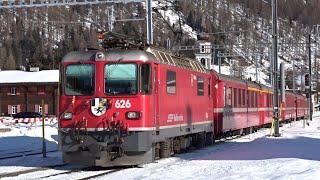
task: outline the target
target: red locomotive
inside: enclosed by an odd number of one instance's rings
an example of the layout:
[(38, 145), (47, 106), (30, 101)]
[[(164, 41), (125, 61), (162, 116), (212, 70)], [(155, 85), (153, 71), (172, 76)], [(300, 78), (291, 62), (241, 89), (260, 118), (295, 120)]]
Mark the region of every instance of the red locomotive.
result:
[[(177, 153), (191, 146), (201, 147), (213, 143), (215, 138), (230, 133), (248, 133), (253, 129), (271, 123), (273, 114), (272, 107), (272, 90), (267, 87), (250, 82), (219, 75), (215, 72), (207, 70), (198, 62), (178, 57), (156, 49), (149, 48), (145, 50), (132, 50), (116, 49), (104, 51), (71, 52), (63, 58), (60, 69), (61, 74), (59, 110), (59, 132), (60, 148), (63, 153), (63, 160), (67, 162), (98, 166), (135, 165), (150, 162), (157, 158), (169, 157), (172, 153)], [(306, 115), (306, 98), (302, 96), (286, 93), (287, 102), (283, 107), (282, 120), (300, 118)]]

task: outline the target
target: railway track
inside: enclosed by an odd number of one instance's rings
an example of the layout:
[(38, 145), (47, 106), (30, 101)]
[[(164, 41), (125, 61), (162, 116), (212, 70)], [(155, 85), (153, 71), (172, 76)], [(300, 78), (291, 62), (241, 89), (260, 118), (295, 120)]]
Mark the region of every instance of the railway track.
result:
[[(120, 171), (126, 169), (134, 167), (135, 166), (125, 167), (120, 167), (112, 169), (97, 167), (75, 167), (71, 165), (67, 164), (60, 164), (58, 165), (49, 166), (43, 167), (35, 168), (19, 171), (0, 174), (0, 180), (1, 178), (10, 177), (14, 177), (22, 175), (24, 175), (28, 176), (29, 173), (44, 171), (40, 173), (46, 174), (45, 176), (41, 176), (32, 178), (33, 179), (51, 179), (49, 178), (56, 179), (62, 179), (66, 177), (63, 175), (68, 175), (68, 177), (70, 177), (75, 176), (71, 179), (83, 180), (87, 180), (95, 178), (100, 177)], [(239, 138), (242, 135), (236, 135), (234, 136), (230, 136), (226, 138), (223, 138), (217, 141), (216, 141), (215, 145), (223, 144), (227, 141)], [(45, 172), (47, 170), (52, 170), (54, 169), (59, 171), (57, 172)], [(188, 152), (192, 152), (192, 149), (191, 151)]]
[(9, 177), (13, 177), (18, 176), (24, 174), (32, 173), (33, 172), (42, 171), (50, 169), (57, 168), (65, 166), (67, 166), (69, 165), (65, 163), (63, 164), (55, 165), (43, 167), (28, 169), (20, 171), (5, 173), (0, 174), (0, 179), (2, 178)]
[[(31, 150), (25, 150), (27, 151), (12, 152), (1, 155), (0, 156), (0, 160), (3, 160), (15, 158), (26, 156), (37, 155), (42, 154), (42, 152), (36, 151), (38, 152)], [(58, 152), (58, 150), (49, 150), (51, 151), (47, 151), (47, 153)]]
[(44, 167), (34, 168), (20, 171), (5, 173), (0, 174), (0, 179), (2, 178), (15, 177), (22, 175), (28, 175), (29, 173), (33, 173), (37, 172), (42, 171), (45, 173), (45, 171), (54, 169), (59, 170), (63, 170), (63, 172), (54, 173), (46, 176), (36, 177), (31, 178), (34, 179), (39, 179), (58, 178), (58, 176), (69, 175), (73, 176), (71, 175), (74, 173), (76, 174), (82, 172), (84, 173), (97, 171), (97, 173), (92, 174), (94, 175), (89, 175), (83, 174), (81, 178), (76, 178), (74, 179), (83, 180), (88, 180), (93, 178), (102, 176), (116, 172), (120, 171), (124, 169), (125, 169), (129, 168), (127, 167), (112, 169), (105, 169), (97, 167), (72, 167), (72, 165), (66, 164), (60, 164), (58, 165), (48, 166)]
[(61, 172), (54, 174), (42, 177), (37, 178), (40, 179), (46, 179), (54, 177), (58, 178), (57, 176), (65, 175), (69, 175), (71, 177), (73, 173), (81, 173), (79, 172), (87, 173), (91, 173), (95, 171), (97, 171), (97, 173), (92, 174), (94, 175), (89, 175), (89, 176), (85, 174), (80, 176), (84, 176), (80, 178), (75, 178), (73, 179), (82, 180), (88, 180), (93, 178), (102, 176), (116, 172), (120, 171), (124, 169), (127, 169), (127, 167), (118, 168), (114, 169), (105, 169), (98, 167), (84, 167), (82, 168), (77, 168), (69, 170), (70, 171)]
[(120, 171), (126, 168), (118, 168), (120, 169), (115, 169), (105, 172), (90, 176), (78, 179), (79, 180), (87, 180), (98, 177), (102, 176), (116, 172)]

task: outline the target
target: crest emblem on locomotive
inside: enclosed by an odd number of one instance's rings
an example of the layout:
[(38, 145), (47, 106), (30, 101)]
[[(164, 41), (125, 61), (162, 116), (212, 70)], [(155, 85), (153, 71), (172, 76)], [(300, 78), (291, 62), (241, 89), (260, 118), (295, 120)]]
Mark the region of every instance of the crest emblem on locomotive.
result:
[(103, 98), (95, 98), (91, 100), (91, 110), (92, 114), (96, 116), (100, 116), (104, 114), (105, 114), (107, 107), (107, 100)]

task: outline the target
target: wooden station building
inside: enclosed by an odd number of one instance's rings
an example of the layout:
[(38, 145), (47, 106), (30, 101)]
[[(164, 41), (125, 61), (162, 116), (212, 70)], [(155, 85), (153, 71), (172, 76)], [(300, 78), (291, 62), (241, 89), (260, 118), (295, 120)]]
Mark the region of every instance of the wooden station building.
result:
[[(0, 71), (0, 116), (10, 116), (17, 113), (22, 112), (43, 112), (47, 115), (56, 115), (58, 98), (58, 94), (59, 70), (47, 70), (32, 72), (14, 70), (12, 71)], [(44, 106), (42, 106), (42, 100), (44, 100)]]

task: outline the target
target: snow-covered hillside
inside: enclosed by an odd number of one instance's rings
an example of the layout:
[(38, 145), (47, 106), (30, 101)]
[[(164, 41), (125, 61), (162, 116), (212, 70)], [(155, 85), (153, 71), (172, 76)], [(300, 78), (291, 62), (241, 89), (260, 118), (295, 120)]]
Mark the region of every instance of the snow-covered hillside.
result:
[[(182, 3), (184, 6), (196, 8), (198, 13), (203, 17), (195, 17), (196, 21), (200, 18), (202, 30), (209, 25), (212, 29), (208, 32), (197, 29), (192, 29), (195, 25), (187, 21), (185, 18), (194, 17), (187, 14), (182, 14), (182, 29), (185, 35), (196, 40), (195, 34), (206, 33), (214, 40), (218, 39), (222, 36), (224, 37), (223, 42), (219, 41), (216, 45), (232, 46), (232, 48), (218, 50), (228, 55), (224, 56), (223, 61), (227, 62), (222, 65), (222, 74), (226, 74), (232, 76), (238, 76), (234, 71), (241, 71), (241, 75), (243, 79), (249, 79), (271, 87), (271, 61), (272, 25), (270, 15), (268, 19), (258, 14), (250, 14), (250, 9), (248, 9), (241, 3), (230, 3), (230, 1), (222, 0), (211, 2), (205, 0), (203, 1), (192, 1), (187, 5)], [(302, 81), (298, 77), (303, 76), (306, 72), (307, 65), (306, 60), (307, 55), (306, 46), (306, 33), (309, 33), (296, 21), (290, 22), (282, 17), (278, 17), (278, 41), (279, 45), (278, 54), (278, 66), (283, 62), (285, 66), (286, 75), (291, 82), (288, 83), (290, 89), (292, 89), (291, 73), (293, 64), (294, 60), (296, 75), (295, 81), (299, 87)], [(163, 17), (168, 20), (170, 25), (179, 24), (179, 19), (178, 12), (172, 8), (163, 8), (159, 10)], [(174, 5), (171, 2), (159, 0), (154, 2), (154, 7), (169, 7)], [(313, 53), (318, 50), (318, 46), (312, 46)], [(316, 57), (312, 52), (312, 58), (313, 64)], [(232, 68), (232, 66), (238, 67), (241, 66), (241, 70)], [(218, 71), (218, 66), (214, 66), (214, 70)], [(317, 38), (314, 34), (311, 38), (315, 39)], [(265, 3), (269, 9), (269, 3)], [(241, 65), (244, 61), (246, 65)], [(316, 72), (315, 67), (312, 71)], [(316, 33), (314, 30), (312, 33)]]

